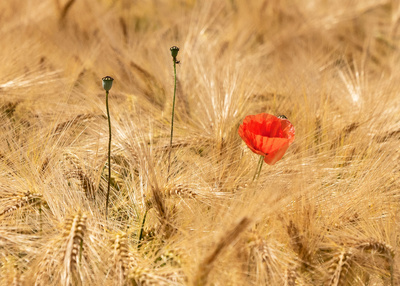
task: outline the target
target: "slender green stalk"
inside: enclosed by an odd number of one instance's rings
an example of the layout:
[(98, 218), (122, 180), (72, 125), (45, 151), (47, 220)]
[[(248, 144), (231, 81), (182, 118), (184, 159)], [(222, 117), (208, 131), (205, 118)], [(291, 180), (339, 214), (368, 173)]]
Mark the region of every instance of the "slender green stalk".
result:
[(168, 159), (168, 164), (167, 181), (169, 180), (171, 163), (172, 144), (173, 136), (174, 117), (174, 113), (176, 96), (176, 84), (177, 80), (176, 73), (176, 65), (177, 61), (176, 59), (179, 49), (178, 47), (174, 46), (169, 50), (171, 50), (171, 54), (173, 58), (174, 72), (174, 92), (172, 109), (171, 128), (170, 141), (170, 145)]
[(260, 160), (260, 164), (257, 176), (257, 180), (259, 178), (262, 168), (264, 161), (264, 157), (261, 156)]
[(139, 250), (141, 246), (141, 242), (143, 239), (144, 226), (146, 219), (147, 214), (147, 210), (146, 209), (142, 222), (140, 232), (138, 240), (138, 247), (137, 247)]
[(112, 138), (111, 127), (111, 122), (110, 117), (108, 100), (109, 96), (109, 91), (112, 87), (113, 82), (113, 78), (109, 76), (107, 76), (102, 78), (102, 85), (104, 89), (106, 92), (106, 104), (107, 114), (109, 129), (108, 160), (108, 183), (106, 199), (106, 212), (105, 216), (107, 221), (108, 213), (109, 197), (110, 193), (111, 175), (111, 142)]
[(253, 181), (257, 178), (258, 179), (261, 172), (262, 167), (264, 160), (263, 162), (264, 157), (262, 156), (260, 156), (257, 166), (256, 171), (253, 177), (252, 181)]
[(106, 221), (108, 216), (109, 196), (110, 192), (111, 176), (111, 142), (112, 138), (111, 127), (111, 123), (109, 111), (109, 103), (108, 105), (109, 92), (110, 91), (106, 90), (106, 105), (108, 121), (109, 129), (109, 133), (108, 152), (108, 182), (106, 200)]

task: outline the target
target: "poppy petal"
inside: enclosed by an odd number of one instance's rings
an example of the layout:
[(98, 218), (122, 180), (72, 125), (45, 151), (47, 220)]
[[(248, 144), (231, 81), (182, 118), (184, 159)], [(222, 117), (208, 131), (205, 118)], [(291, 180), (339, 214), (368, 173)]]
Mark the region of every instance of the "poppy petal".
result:
[(269, 154), (274, 153), (284, 146), (289, 145), (289, 143), (288, 139), (284, 138), (272, 138), (259, 136), (257, 135), (254, 142), (255, 143), (254, 148), (255, 149), (260, 151), (266, 155)]
[(282, 146), (281, 148), (274, 152), (269, 154), (268, 155), (264, 157), (264, 162), (265, 162), (270, 165), (273, 165), (282, 158), (289, 146), (289, 144)]

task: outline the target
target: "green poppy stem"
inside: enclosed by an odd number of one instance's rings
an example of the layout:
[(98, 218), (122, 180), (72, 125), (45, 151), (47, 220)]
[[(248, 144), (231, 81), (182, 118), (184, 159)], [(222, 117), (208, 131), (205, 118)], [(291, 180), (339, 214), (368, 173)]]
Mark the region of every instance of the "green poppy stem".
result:
[(109, 92), (110, 91), (106, 90), (106, 105), (108, 121), (109, 129), (109, 135), (108, 154), (108, 184), (107, 188), (106, 205), (106, 221), (108, 216), (109, 197), (110, 193), (111, 175), (111, 141), (112, 137), (111, 128), (111, 124), (109, 110), (108, 97), (109, 99)]
[(168, 180), (170, 175), (171, 159), (172, 145), (173, 135), (174, 117), (175, 102), (176, 96), (176, 83), (177, 79), (176, 74), (176, 57), (173, 58), (174, 70), (174, 90), (173, 103), (172, 110), (171, 127), (170, 142), (170, 146), (168, 160), (168, 169), (167, 182)]
[(253, 181), (257, 178), (258, 179), (261, 172), (262, 167), (264, 160), (263, 162), (264, 157), (262, 156), (260, 156), (257, 166), (256, 171), (253, 177), (252, 181)]

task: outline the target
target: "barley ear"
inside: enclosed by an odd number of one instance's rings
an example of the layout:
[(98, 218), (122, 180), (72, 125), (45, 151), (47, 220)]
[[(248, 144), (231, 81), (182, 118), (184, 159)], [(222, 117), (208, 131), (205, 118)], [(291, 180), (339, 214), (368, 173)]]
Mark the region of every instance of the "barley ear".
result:
[(338, 286), (345, 285), (346, 277), (347, 273), (350, 269), (353, 255), (351, 249), (343, 249), (337, 257), (333, 258), (333, 262), (329, 268), (332, 275), (330, 280), (328, 284), (330, 286)]
[(28, 192), (19, 195), (15, 195), (17, 196), (11, 200), (10, 204), (6, 207), (0, 212), (0, 216), (3, 216), (22, 208), (27, 205), (32, 205), (37, 203), (41, 201), (42, 195), (38, 194), (34, 194), (29, 191), (26, 191)]
[(363, 240), (359, 242), (355, 245), (355, 248), (360, 250), (364, 252), (369, 251), (378, 253), (385, 256), (389, 259), (392, 259), (395, 255), (393, 248), (389, 245), (383, 242), (378, 241), (374, 239), (370, 239), (366, 240)]
[(129, 252), (129, 248), (127, 240), (126, 234), (117, 234), (113, 245), (114, 259), (114, 266), (116, 270), (119, 280), (125, 283), (128, 277), (129, 273), (129, 269), (133, 267), (136, 263), (136, 261), (132, 254)]
[(293, 266), (294, 265), (289, 265), (286, 270), (285, 277), (285, 286), (294, 286), (296, 285), (297, 273), (297, 267)]
[(61, 279), (65, 282), (65, 285), (69, 285), (70, 283), (77, 284), (81, 284), (81, 279), (79, 278), (78, 267), (78, 262), (82, 261), (83, 244), (83, 240), (86, 230), (86, 226), (87, 216), (79, 211), (75, 216), (66, 220), (65, 227), (64, 236), (66, 240), (63, 263), (64, 269)]
[(249, 225), (251, 221), (248, 217), (244, 217), (240, 222), (223, 236), (218, 243), (214, 249), (200, 264), (196, 275), (193, 281), (193, 286), (199, 286), (206, 285), (207, 283), (208, 276), (212, 269), (214, 263), (218, 257), (226, 247), (230, 245)]

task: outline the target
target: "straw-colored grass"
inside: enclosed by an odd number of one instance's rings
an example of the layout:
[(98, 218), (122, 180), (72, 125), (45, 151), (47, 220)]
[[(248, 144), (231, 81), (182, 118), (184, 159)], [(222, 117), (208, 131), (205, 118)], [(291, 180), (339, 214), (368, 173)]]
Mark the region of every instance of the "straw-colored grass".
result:
[[(0, 118), (0, 285), (399, 285), (400, 131), (400, 3), (388, 0), (340, 1), (289, 0), (279, 1), (210, 0), (204, 1), (60, 0), (0, 1)], [(244, 117), (263, 112), (286, 116), (296, 128), (296, 138), (282, 159), (273, 166), (264, 165), (258, 180), (252, 182), (258, 159), (238, 136), (237, 130)], [(108, 177), (108, 130), (104, 91), (100, 80), (107, 74), (115, 79), (109, 98), (112, 125), (111, 176), (110, 204), (106, 221), (105, 208)], [(172, 59), (169, 48), (179, 46), (174, 130), (169, 177), (170, 127), (174, 83)]]

